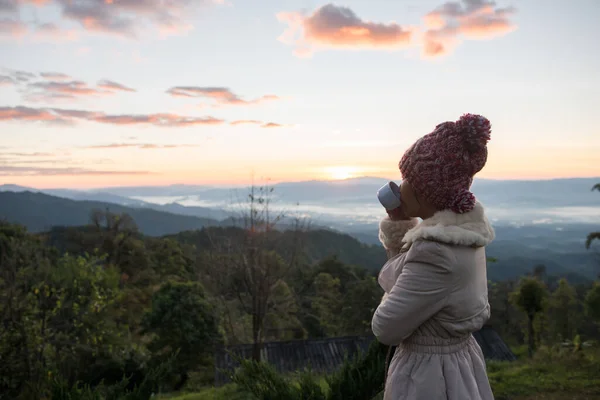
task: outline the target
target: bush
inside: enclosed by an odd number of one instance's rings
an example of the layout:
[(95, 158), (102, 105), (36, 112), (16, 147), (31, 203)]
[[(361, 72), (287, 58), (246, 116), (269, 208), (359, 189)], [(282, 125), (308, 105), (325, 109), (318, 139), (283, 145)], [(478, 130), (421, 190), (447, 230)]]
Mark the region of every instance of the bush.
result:
[(241, 366), (233, 377), (234, 382), (241, 388), (261, 400), (360, 400), (371, 399), (383, 390), (385, 379), (385, 358), (388, 347), (374, 341), (366, 353), (351, 359), (347, 359), (338, 371), (325, 378), (327, 388), (325, 389), (321, 386), (320, 379), (309, 371), (302, 372), (295, 380), (278, 373), (272, 366), (266, 363), (247, 360), (241, 360)]

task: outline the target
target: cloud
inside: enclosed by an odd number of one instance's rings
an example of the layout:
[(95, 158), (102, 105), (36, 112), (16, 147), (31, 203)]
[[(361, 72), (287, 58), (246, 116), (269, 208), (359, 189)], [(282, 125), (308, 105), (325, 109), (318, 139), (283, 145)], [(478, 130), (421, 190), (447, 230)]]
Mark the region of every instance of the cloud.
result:
[(34, 35), (36, 40), (41, 41), (52, 41), (56, 42), (69, 41), (73, 41), (78, 39), (79, 35), (77, 31), (73, 29), (67, 29), (60, 26), (54, 23), (42, 23), (35, 26)]
[(24, 71), (12, 71), (13, 79), (21, 82), (26, 83), (22, 91), (24, 100), (31, 102), (45, 102), (52, 103), (58, 101), (69, 101), (81, 98), (113, 95), (119, 92), (135, 92), (136, 90), (117, 82), (106, 80), (99, 81), (96, 86), (92, 86), (81, 80), (75, 80), (67, 74), (56, 72), (43, 72), (39, 74), (44, 80), (31, 81), (37, 76)]
[(33, 73), (25, 71), (19, 70), (15, 70), (4, 68), (2, 68), (2, 70), (6, 76), (13, 80), (16, 83), (26, 83), (32, 80), (37, 78), (37, 75)]
[(162, 144), (140, 143), (111, 143), (113, 144), (95, 145), (83, 147), (86, 149), (110, 149), (131, 148), (135, 148), (147, 150), (148, 149), (163, 149), (180, 148), (195, 147), (199, 147), (199, 145), (189, 144), (179, 144), (175, 145), (169, 144)]
[(28, 27), (25, 23), (15, 19), (11, 18), (0, 18), (0, 37), (5, 36), (13, 38), (20, 38), (24, 36), (28, 33)]
[(328, 4), (319, 8), (309, 15), (298, 12), (284, 12), (277, 14), (277, 18), (289, 26), (279, 39), (282, 42), (296, 46), (295, 52), (296, 56), (310, 56), (315, 49), (330, 48), (365, 49), (379, 48), (396, 49), (405, 47), (410, 44), (412, 37), (412, 29), (405, 28), (394, 22), (382, 23), (367, 21), (360, 18), (349, 8), (332, 4)]
[(43, 78), (50, 80), (59, 81), (68, 80), (72, 80), (72, 78), (68, 75), (63, 73), (53, 72), (43, 72), (39, 75)]
[(490, 39), (504, 35), (516, 29), (510, 19), (516, 11), (514, 7), (498, 8), (493, 0), (462, 0), (447, 2), (423, 16), (424, 29), (402, 26), (394, 22), (384, 23), (367, 21), (360, 18), (349, 8), (329, 3), (319, 8), (310, 14), (299, 12), (283, 12), (276, 14), (279, 20), (287, 24), (287, 28), (279, 38), (281, 42), (295, 47), (294, 54), (299, 57), (310, 57), (316, 50), (331, 49), (388, 49), (393, 50), (404, 49), (412, 45), (419, 46), (424, 57), (428, 58), (441, 56), (450, 53), (460, 42), (460, 38), (473, 39)]
[(174, 97), (199, 98), (213, 100), (216, 105), (252, 105), (261, 103), (267, 101), (280, 100), (278, 96), (270, 94), (262, 96), (258, 98), (249, 100), (245, 100), (231, 91), (229, 88), (223, 87), (209, 87), (187, 86), (177, 86), (169, 89), (165, 92)]
[(85, 168), (69, 167), (45, 167), (25, 166), (3, 165), (0, 164), (0, 176), (57, 176), (88, 175), (92, 176), (105, 175), (149, 175), (155, 173), (148, 171), (130, 171), (108, 170), (98, 170)]
[(254, 125), (258, 125), (263, 128), (275, 128), (286, 127), (286, 125), (272, 122), (265, 122), (257, 120), (237, 120), (230, 122), (230, 125), (243, 125), (247, 124)]
[(16, 83), (16, 82), (12, 77), (4, 75), (0, 75), (0, 87), (2, 86), (15, 85)]
[[(147, 37), (149, 33), (157, 33), (161, 36), (175, 35), (187, 32), (194, 27), (191, 23), (197, 10), (210, 4), (223, 4), (223, 1), (213, 0), (55, 0), (0, 0), (0, 13), (7, 14), (11, 17), (3, 20), (0, 24), (7, 32), (0, 32), (12, 36), (25, 34), (28, 29), (27, 25), (18, 19), (25, 7), (48, 8), (48, 14), (58, 12), (60, 18), (59, 23), (64, 21), (77, 24), (81, 30), (94, 33), (115, 35), (128, 38), (134, 38)], [(41, 30), (54, 34), (57, 38), (66, 37), (73, 39), (78, 37), (77, 32), (72, 30), (64, 30), (53, 22), (43, 21)]]
[(515, 30), (516, 26), (509, 20), (517, 10), (513, 7), (503, 8), (498, 8), (493, 0), (462, 0), (462, 2), (447, 2), (425, 15), (423, 19), (428, 29), (424, 32), (422, 53), (426, 57), (433, 57), (445, 55), (452, 51), (460, 42), (461, 35), (467, 39), (489, 39), (504, 35)]
[(237, 125), (252, 124), (259, 125), (263, 124), (263, 122), (258, 120), (236, 120), (231, 122), (230, 121), (230, 125)]
[(179, 127), (209, 125), (216, 125), (221, 124), (225, 121), (212, 117), (191, 117), (168, 113), (140, 114), (132, 114), (112, 115), (101, 112), (55, 108), (35, 108), (23, 106), (17, 106), (15, 107), (0, 107), (0, 121), (16, 121), (39, 122), (63, 124), (71, 125), (79, 121), (84, 121), (116, 125), (145, 125), (163, 127)]
[(282, 124), (271, 122), (269, 122), (262, 125), (261, 126), (261, 127), (266, 128), (275, 128), (284, 127), (284, 125)]
[(136, 90), (119, 83), (113, 81), (107, 80), (102, 80), (97, 83), (97, 87), (111, 91), (117, 91), (136, 92)]
[(14, 152), (10, 152), (6, 153), (0, 153), (0, 155), (4, 156), (21, 157), (51, 157), (55, 155), (53, 153), (39, 152), (30, 153)]
[(56, 100), (74, 99), (78, 97), (91, 96), (102, 96), (112, 93), (106, 91), (88, 86), (84, 81), (68, 81), (64, 82), (54, 81), (41, 81), (28, 84), (27, 88), (27, 92), (24, 97), (29, 101), (34, 102), (46, 102)]

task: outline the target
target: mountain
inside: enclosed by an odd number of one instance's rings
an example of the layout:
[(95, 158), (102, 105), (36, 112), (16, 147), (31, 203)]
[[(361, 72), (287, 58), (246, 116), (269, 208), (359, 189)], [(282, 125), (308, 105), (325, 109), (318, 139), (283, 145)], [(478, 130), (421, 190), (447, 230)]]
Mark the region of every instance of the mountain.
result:
[[(503, 180), (475, 179), (472, 190), (484, 204), (491, 206), (533, 207), (540, 206), (548, 207), (565, 206), (598, 206), (598, 197), (589, 190), (600, 178), (573, 178), (542, 180)], [(340, 201), (376, 203), (375, 192), (389, 179), (373, 177), (363, 177), (332, 181), (318, 181), (282, 182), (274, 185), (274, 196), (287, 202), (336, 203)], [(217, 200), (221, 202), (228, 202), (238, 193), (247, 193), (247, 187), (218, 188), (199, 185), (169, 185), (171, 186), (137, 187), (122, 187), (104, 188), (100, 191), (127, 197), (190, 197), (199, 196), (201, 200), (209, 202)]]
[(177, 214), (220, 220), (223, 220), (232, 216), (232, 214), (221, 209), (195, 206), (184, 206), (180, 204), (172, 202), (164, 204), (159, 204), (140, 200), (124, 196), (103, 190), (97, 191), (76, 190), (68, 189), (44, 189), (42, 190), (10, 184), (0, 185), (0, 192), (23, 192), (27, 191), (47, 194), (58, 197), (75, 200), (82, 200), (111, 203), (130, 207), (141, 208), (145, 208)]
[(135, 220), (141, 232), (150, 236), (159, 236), (178, 233), (182, 231), (200, 229), (206, 226), (220, 225), (219, 221), (211, 219), (188, 216), (143, 208), (133, 208), (111, 203), (92, 201), (77, 201), (49, 195), (42, 193), (26, 192), (0, 192), (0, 218), (10, 222), (25, 225), (31, 232), (40, 232), (48, 230), (55, 226), (79, 226), (89, 224), (90, 214), (94, 209), (109, 210), (115, 213), (127, 213)]
[[(488, 277), (493, 280), (515, 279), (530, 271), (537, 265), (545, 265), (549, 275), (567, 276), (573, 283), (595, 278), (600, 271), (600, 261), (595, 253), (585, 249), (584, 240), (590, 229), (590, 224), (571, 223), (567, 224), (543, 224), (518, 226), (502, 225), (496, 226), (496, 239), (487, 249), (488, 255), (498, 260), (488, 266)], [(129, 207), (111, 203), (83, 200), (76, 201), (46, 194), (26, 191), (22, 192), (0, 192), (0, 218), (24, 225), (32, 232), (46, 231), (55, 226), (79, 226), (88, 224), (92, 209), (107, 209), (116, 213), (127, 213), (135, 220), (141, 232), (150, 236), (174, 235), (177, 239), (189, 243), (200, 244), (200, 234), (193, 232), (206, 226), (229, 227), (240, 223), (234, 219), (218, 220), (165, 212), (143, 207)], [(351, 235), (343, 232), (323, 229), (315, 224), (304, 236), (307, 255), (312, 262), (334, 254), (346, 263), (364, 266), (374, 271), (381, 267), (386, 258), (377, 238), (377, 225), (371, 224), (368, 230), (357, 232)], [(284, 221), (280, 229), (288, 227)]]

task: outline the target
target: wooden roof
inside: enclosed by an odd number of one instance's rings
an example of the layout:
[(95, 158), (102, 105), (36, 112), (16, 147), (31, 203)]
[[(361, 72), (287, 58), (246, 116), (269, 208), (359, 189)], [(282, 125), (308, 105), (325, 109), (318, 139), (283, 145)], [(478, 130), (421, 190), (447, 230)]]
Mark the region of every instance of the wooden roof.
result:
[[(261, 352), (261, 359), (270, 363), (279, 372), (291, 372), (310, 367), (315, 373), (328, 373), (333, 371), (343, 364), (345, 356), (352, 358), (359, 352), (365, 352), (375, 337), (363, 337), (349, 336), (341, 337), (264, 343)], [(252, 354), (252, 344), (223, 347), (217, 350), (215, 360), (216, 371), (215, 378), (215, 385), (219, 386), (229, 381), (228, 373), (240, 365), (235, 359), (250, 359)], [(516, 357), (495, 331), (490, 327), (484, 327), (473, 335), (481, 347), (486, 359), (491, 360), (514, 361)]]

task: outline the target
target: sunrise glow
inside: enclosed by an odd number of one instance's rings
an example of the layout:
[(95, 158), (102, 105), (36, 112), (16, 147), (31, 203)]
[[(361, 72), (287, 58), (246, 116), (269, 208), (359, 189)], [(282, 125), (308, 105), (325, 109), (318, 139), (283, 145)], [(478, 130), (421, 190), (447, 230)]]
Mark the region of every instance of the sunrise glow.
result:
[(336, 180), (342, 180), (351, 178), (357, 176), (358, 169), (356, 167), (346, 166), (336, 166), (332, 167), (329, 167), (325, 169), (327, 175), (329, 179)]
[[(477, 177), (500, 179), (538, 179), (600, 176), (600, 147), (595, 106), (600, 85), (600, 59), (589, 51), (600, 31), (594, 13), (562, 3), (547, 10), (542, 22), (535, 4), (526, 2), (515, 7), (504, 0), (480, 10), (478, 3), (459, 1), (462, 18), (443, 12), (445, 2), (419, 2), (410, 13), (402, 2), (348, 2), (344, 4), (317, 4), (305, 11), (302, 2), (252, 4), (236, 0), (201, 2), (172, 1), (167, 14), (158, 6), (142, 2), (135, 8), (121, 2), (100, 2), (88, 13), (80, 14), (68, 1), (49, 0), (17, 2), (6, 10), (11, 29), (0, 30), (0, 160), (0, 182), (39, 187), (91, 187), (180, 184), (247, 185), (252, 176), (277, 182), (309, 180), (341, 180), (364, 176), (399, 179), (398, 162), (405, 150), (441, 122), (457, 120), (465, 112), (483, 114), (492, 124), (488, 163)], [(539, 38), (553, 44), (552, 49), (540, 50)], [(23, 15), (36, 15), (36, 20), (22, 19)], [(480, 18), (482, 11), (491, 19)]]

